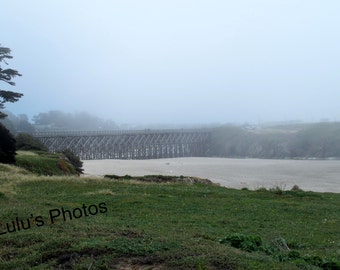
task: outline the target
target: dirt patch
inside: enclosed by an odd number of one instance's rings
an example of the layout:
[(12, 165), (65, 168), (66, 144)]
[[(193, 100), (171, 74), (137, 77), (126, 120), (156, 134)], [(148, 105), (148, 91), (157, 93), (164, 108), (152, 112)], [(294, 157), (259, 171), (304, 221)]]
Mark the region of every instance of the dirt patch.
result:
[[(164, 262), (159, 258), (155, 256), (147, 256), (145, 257), (119, 257), (114, 259), (108, 263), (112, 269), (125, 270), (154, 270), (165, 269)], [(62, 269), (60, 268), (62, 265), (63, 269), (73, 269), (73, 266), (79, 264), (83, 259), (91, 257), (91, 262), (88, 267), (88, 269), (94, 269), (98, 266), (97, 263), (97, 259), (104, 255), (109, 254), (109, 251), (89, 250), (85, 250), (79, 253), (75, 252), (65, 253), (56, 256), (57, 262), (56, 269)]]
[(123, 231), (115, 233), (114, 234), (114, 235), (123, 237), (132, 238), (141, 238), (145, 235), (141, 232), (130, 230), (123, 230)]
[(156, 270), (165, 269), (164, 265), (162, 263), (158, 258), (154, 257), (138, 257), (136, 258), (117, 258), (113, 263), (114, 269), (123, 270)]
[(111, 175), (106, 175), (103, 177), (118, 180), (132, 180), (145, 182), (164, 183), (179, 183), (196, 184), (217, 185), (208, 179), (203, 179), (198, 177), (178, 176), (155, 175), (136, 176), (134, 177), (127, 175), (123, 176)]

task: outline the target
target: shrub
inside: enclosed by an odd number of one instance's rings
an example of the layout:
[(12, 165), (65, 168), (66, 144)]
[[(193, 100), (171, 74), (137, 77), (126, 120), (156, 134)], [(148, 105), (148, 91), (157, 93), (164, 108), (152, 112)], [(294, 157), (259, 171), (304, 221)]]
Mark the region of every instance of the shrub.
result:
[(291, 189), (291, 191), (303, 191), (298, 185), (294, 185)]
[(234, 233), (229, 235), (225, 238), (220, 240), (220, 243), (224, 244), (229, 242), (231, 246), (237, 248), (250, 252), (251, 251), (258, 251), (262, 245), (262, 241), (260, 237), (258, 236), (247, 236), (242, 234), (236, 233)]
[[(311, 266), (315, 266), (327, 270), (340, 270), (340, 262), (335, 260), (322, 259), (321, 257), (317, 256), (301, 256), (300, 252), (295, 250), (291, 250), (288, 246), (285, 239), (279, 237), (272, 240), (272, 244), (270, 245), (263, 244), (261, 238), (258, 236), (249, 236), (239, 233), (233, 233), (224, 238), (218, 241), (222, 244), (229, 244), (233, 247), (249, 252), (257, 251), (262, 252), (272, 257), (281, 262), (293, 261), (300, 267), (308, 267), (309, 270)], [(294, 247), (302, 247), (303, 245), (292, 242)]]
[(83, 163), (78, 156), (71, 151), (72, 150), (66, 149), (62, 151), (62, 153), (69, 161), (75, 168), (78, 174), (82, 174), (83, 172), (83, 168), (82, 170)]
[(27, 133), (21, 133), (16, 136), (16, 146), (17, 150), (31, 150), (44, 151), (48, 151), (47, 147), (36, 138), (31, 135)]
[(16, 143), (15, 139), (8, 129), (3, 125), (0, 122), (0, 163), (15, 164), (16, 147), (15, 143)]
[(281, 195), (285, 194), (285, 185), (278, 185), (276, 186), (275, 186), (269, 189), (269, 191), (270, 191), (277, 195)]
[(67, 163), (65, 160), (59, 160), (57, 163), (58, 168), (66, 174), (70, 174), (71, 173)]

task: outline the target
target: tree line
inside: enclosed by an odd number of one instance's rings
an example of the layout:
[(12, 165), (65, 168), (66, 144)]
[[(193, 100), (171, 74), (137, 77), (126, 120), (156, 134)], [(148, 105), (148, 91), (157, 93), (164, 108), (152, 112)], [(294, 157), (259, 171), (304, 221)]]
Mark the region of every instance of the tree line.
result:
[(325, 123), (319, 123), (279, 126), (268, 128), (260, 128), (253, 130), (248, 130), (241, 127), (233, 126), (226, 126), (214, 129), (212, 137), (212, 142), (210, 152), (211, 156), (239, 158), (256, 158), (279, 159), (310, 158), (340, 158), (340, 123), (336, 122)]
[(5, 111), (8, 116), (4, 119), (1, 119), (0, 122), (4, 124), (13, 134), (24, 133), (44, 132), (63, 131), (82, 131), (105, 130), (114, 130), (119, 128), (115, 122), (111, 120), (105, 120), (101, 118), (97, 117), (86, 112), (68, 113), (61, 111), (55, 110), (50, 111), (46, 112), (33, 116), (32, 123), (25, 114), (15, 115), (13, 113)]

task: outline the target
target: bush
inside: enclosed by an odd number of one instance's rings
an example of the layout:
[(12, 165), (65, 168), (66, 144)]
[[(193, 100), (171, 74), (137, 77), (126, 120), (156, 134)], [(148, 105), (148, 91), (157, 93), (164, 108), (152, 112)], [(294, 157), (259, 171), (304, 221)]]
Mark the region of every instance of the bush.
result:
[(0, 123), (0, 163), (15, 164), (16, 146), (16, 141), (12, 134), (10, 132), (5, 126)]
[(44, 151), (48, 151), (47, 147), (43, 146), (45, 145), (39, 141), (40, 140), (36, 138), (29, 134), (25, 133), (21, 133), (17, 135), (16, 140), (16, 146), (17, 150), (27, 150)]
[(262, 241), (260, 237), (258, 236), (247, 236), (242, 234), (236, 233), (234, 233), (229, 235), (225, 238), (220, 240), (220, 243), (224, 244), (229, 242), (231, 246), (237, 248), (250, 252), (253, 251), (258, 251), (262, 245)]
[(82, 174), (83, 172), (83, 168), (82, 170), (83, 163), (78, 156), (74, 154), (71, 150), (67, 149), (66, 149), (62, 151), (62, 153), (69, 161), (75, 168), (78, 174)]
[[(263, 252), (266, 254), (271, 256), (281, 262), (292, 261), (301, 267), (308, 267), (309, 270), (311, 266), (315, 266), (327, 270), (340, 270), (340, 262), (335, 260), (322, 259), (321, 257), (317, 256), (301, 256), (300, 252), (295, 250), (291, 250), (288, 246), (285, 239), (281, 238), (281, 237), (273, 239), (271, 245), (267, 245), (263, 244), (261, 238), (258, 236), (249, 236), (239, 233), (233, 233), (218, 241), (222, 244), (229, 244), (233, 247), (249, 252), (257, 251), (259, 252)], [(302, 244), (298, 244), (293, 242), (293, 246), (298, 247), (302, 247)]]

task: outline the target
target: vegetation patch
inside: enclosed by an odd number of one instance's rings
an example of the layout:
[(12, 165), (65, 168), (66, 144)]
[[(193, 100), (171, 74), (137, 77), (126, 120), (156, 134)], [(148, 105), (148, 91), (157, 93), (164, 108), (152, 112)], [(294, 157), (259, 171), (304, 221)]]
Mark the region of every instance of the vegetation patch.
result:
[(0, 164), (0, 171), (3, 172), (10, 172), (11, 170), (11, 169), (10, 165)]
[(328, 270), (340, 270), (340, 261), (333, 259), (324, 259), (318, 256), (311, 256), (309, 255), (303, 256), (296, 250), (292, 250), (292, 247), (302, 247), (305, 245), (297, 245), (293, 243), (291, 247), (289, 243), (283, 238), (279, 237), (272, 240), (270, 244), (264, 244), (260, 236), (245, 235), (240, 233), (233, 233), (224, 238), (218, 241), (222, 244), (229, 244), (233, 247), (249, 252), (262, 252), (266, 254), (271, 256), (281, 262), (285, 262), (290, 261), (295, 262), (297, 266), (301, 266), (308, 267), (313, 266)]
[(68, 162), (72, 164), (77, 173), (79, 174), (83, 173), (83, 168), (82, 170), (83, 163), (78, 156), (74, 154), (71, 150), (67, 149), (61, 152), (61, 153)]
[(16, 158), (16, 165), (38, 175), (76, 175), (77, 171), (75, 167), (61, 154), (52, 154), (47, 152), (39, 151), (34, 152), (30, 151), (18, 151)]

